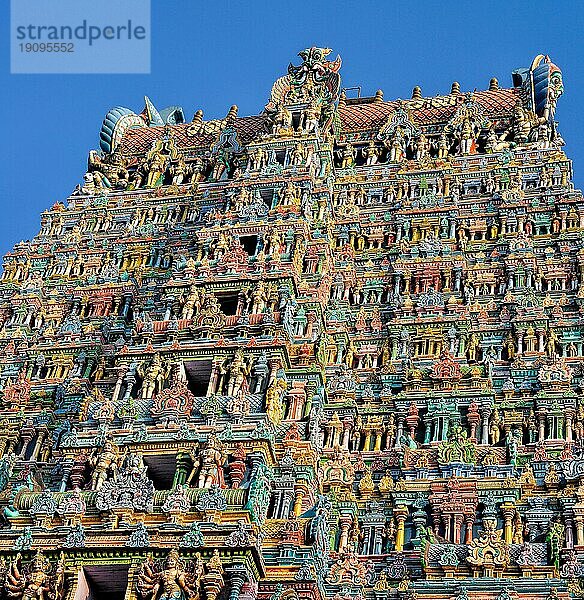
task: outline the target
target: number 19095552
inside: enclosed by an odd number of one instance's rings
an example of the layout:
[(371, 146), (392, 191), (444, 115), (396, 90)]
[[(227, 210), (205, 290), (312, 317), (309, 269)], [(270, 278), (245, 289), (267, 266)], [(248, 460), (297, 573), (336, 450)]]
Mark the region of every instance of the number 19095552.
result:
[(19, 46), (21, 52), (47, 52), (70, 53), (75, 51), (74, 43), (54, 42), (30, 42), (28, 43), (20, 43)]

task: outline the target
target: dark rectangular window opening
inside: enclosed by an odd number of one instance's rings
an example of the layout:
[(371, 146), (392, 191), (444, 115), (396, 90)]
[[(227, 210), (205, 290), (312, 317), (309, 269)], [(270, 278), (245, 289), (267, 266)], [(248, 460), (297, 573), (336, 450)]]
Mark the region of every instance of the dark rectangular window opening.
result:
[(143, 456), (144, 463), (148, 468), (147, 473), (148, 477), (153, 481), (156, 490), (171, 490), (176, 469), (176, 454), (162, 454), (162, 455)]
[(218, 300), (221, 307), (222, 312), (226, 315), (235, 315), (237, 311), (238, 301), (238, 293), (232, 293), (222, 294), (215, 294)]
[(302, 112), (300, 111), (294, 111), (292, 114), (292, 126), (295, 131), (299, 131), (300, 125), (302, 118)]
[(128, 583), (128, 565), (113, 565), (85, 566), (79, 576), (78, 588), (74, 600), (124, 600)]
[(260, 195), (265, 204), (269, 207), (271, 207), (274, 194), (273, 190), (269, 188), (264, 188), (260, 190)]
[(239, 239), (245, 250), (247, 254), (251, 256), (255, 255), (256, 250), (258, 241), (257, 235), (249, 235), (247, 236), (241, 236)]
[(187, 379), (187, 384), (189, 389), (195, 396), (200, 397), (206, 396), (211, 375), (212, 361), (210, 360), (199, 360), (197, 361), (185, 362), (184, 366)]

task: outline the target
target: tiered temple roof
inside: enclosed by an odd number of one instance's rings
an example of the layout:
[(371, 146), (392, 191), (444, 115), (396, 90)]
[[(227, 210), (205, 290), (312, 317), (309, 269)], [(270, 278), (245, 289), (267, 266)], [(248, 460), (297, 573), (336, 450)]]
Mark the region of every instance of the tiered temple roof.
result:
[(222, 119), (206, 120), (199, 109), (188, 123), (180, 106), (158, 110), (147, 97), (142, 113), (118, 106), (107, 113), (81, 185), (41, 216), (40, 234), (6, 254), (0, 286), (0, 581), (3, 597), (15, 599), (123, 600), (294, 600), (553, 600), (581, 596), (584, 553), (584, 199), (572, 183), (572, 170), (554, 114), (563, 90), (562, 73), (544, 54), (514, 73), (510, 89), (491, 79), (488, 91), (462, 92), (456, 82), (448, 95), (426, 98), (417, 86), (409, 99), (385, 101), (382, 90), (367, 98), (349, 98), (341, 86), (341, 60), (328, 61), (329, 49), (309, 48), (273, 85), (268, 103), (259, 115), (240, 117), (234, 104)]

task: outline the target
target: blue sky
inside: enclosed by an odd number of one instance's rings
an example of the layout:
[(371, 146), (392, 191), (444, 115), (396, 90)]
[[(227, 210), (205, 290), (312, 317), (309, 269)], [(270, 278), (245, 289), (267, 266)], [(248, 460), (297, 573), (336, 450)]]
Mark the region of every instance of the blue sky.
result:
[(152, 69), (150, 75), (10, 75), (8, 36), (8, 1), (2, 1), (5, 35), (0, 37), (2, 68), (0, 72), (0, 99), (3, 116), (3, 149), (0, 162), (0, 254), (6, 253), (18, 240), (31, 238), (39, 231), (39, 213), (59, 199), (64, 200), (84, 174), (88, 150), (98, 147), (98, 133), (106, 110), (119, 104), (141, 112), (145, 93), (160, 108), (173, 104), (182, 105), (188, 120), (200, 107), (208, 118), (223, 117), (232, 104), (238, 104), (240, 115), (257, 114), (265, 104), (273, 80), (282, 75), (299, 50), (314, 45), (330, 47), (344, 59), (341, 74), (344, 87), (361, 85), (365, 96), (383, 88), (386, 99), (410, 96), (413, 85), (421, 85), (424, 95), (447, 93), (453, 80), (460, 81), (463, 90), (486, 89), (490, 78), (496, 76), (502, 86), (510, 86), (512, 69), (529, 65), (535, 54), (546, 53), (563, 69), (565, 89), (556, 113), (569, 155), (574, 161), (576, 186), (584, 184), (584, 121), (581, 107), (584, 103), (584, 45), (580, 39), (584, 21), (584, 6), (578, 1), (434, 1), (402, 2), (391, 0), (269, 2), (254, 0), (242, 2), (183, 0), (152, 0)]

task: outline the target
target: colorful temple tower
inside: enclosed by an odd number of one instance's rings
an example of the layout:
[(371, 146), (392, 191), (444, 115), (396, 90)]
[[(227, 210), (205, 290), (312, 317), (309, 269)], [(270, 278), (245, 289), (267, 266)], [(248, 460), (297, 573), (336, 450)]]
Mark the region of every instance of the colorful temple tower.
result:
[(426, 98), (416, 86), (410, 100), (385, 101), (383, 96), (348, 98), (341, 87), (339, 58), (328, 62), (329, 49), (311, 48), (274, 83), (268, 104), (258, 116), (240, 117), (234, 105), (223, 119), (206, 121), (199, 109), (188, 123), (179, 106), (158, 111), (149, 99), (140, 115), (118, 106), (107, 114), (81, 186), (42, 215), (40, 234), (6, 254), (0, 286), (0, 580), (3, 598), (19, 600), (553, 600), (583, 596), (584, 552), (584, 199), (571, 182), (573, 172), (554, 118), (563, 89), (561, 72), (545, 55), (513, 73), (513, 87), (503, 88), (492, 78), (487, 90), (464, 93), (456, 82), (448, 95)]

